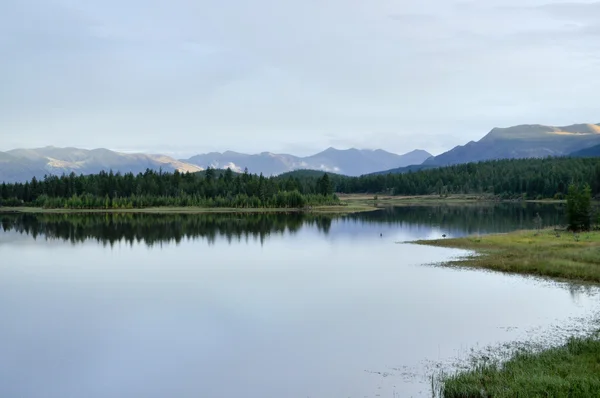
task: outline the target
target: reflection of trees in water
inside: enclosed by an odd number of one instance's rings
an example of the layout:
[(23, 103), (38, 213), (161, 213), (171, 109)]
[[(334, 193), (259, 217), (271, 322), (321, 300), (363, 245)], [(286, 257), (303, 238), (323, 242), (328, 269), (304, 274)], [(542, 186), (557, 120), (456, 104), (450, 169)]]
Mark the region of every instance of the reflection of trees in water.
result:
[(519, 204), (507, 203), (487, 204), (455, 205), (390, 207), (378, 212), (361, 213), (349, 215), (346, 219), (357, 220), (367, 223), (387, 223), (398, 224), (423, 225), (459, 231), (466, 234), (481, 232), (506, 232), (518, 229), (531, 229), (535, 227), (535, 217), (538, 212), (542, 220), (542, 226), (554, 226), (564, 224), (564, 211), (561, 205), (532, 203)]
[(331, 216), (299, 213), (281, 214), (270, 213), (260, 214), (139, 214), (134, 213), (122, 214), (0, 214), (0, 222), (5, 231), (13, 230), (36, 237), (41, 236), (52, 239), (60, 239), (74, 243), (92, 240), (112, 245), (116, 242), (124, 241), (130, 244), (143, 242), (149, 245), (161, 242), (180, 242), (184, 239), (205, 238), (211, 245), (219, 237), (224, 238), (229, 242), (256, 239), (262, 243), (271, 234), (295, 233), (303, 226), (328, 234), (334, 218), (343, 222), (392, 224), (406, 227), (413, 226), (440, 227), (450, 231), (458, 231), (462, 233), (491, 232), (504, 232), (516, 229), (534, 227), (536, 214), (540, 215), (545, 226), (563, 223), (562, 208), (552, 205), (491, 204), (462, 206), (418, 206), (389, 208), (379, 211), (341, 216)]
[(568, 288), (571, 297), (574, 303), (580, 304), (582, 297), (590, 297), (598, 292), (597, 286), (592, 285), (570, 284), (569, 283)]
[(161, 242), (180, 242), (184, 239), (203, 237), (210, 243), (214, 243), (217, 237), (224, 237), (228, 242), (246, 240), (250, 238), (258, 239), (262, 242), (271, 234), (295, 233), (305, 224), (313, 226), (324, 233), (328, 233), (332, 219), (326, 216), (297, 214), (255, 214), (233, 215), (176, 215), (142, 214), (104, 214), (100, 215), (48, 214), (37, 215), (21, 214), (2, 215), (0, 218), (4, 231), (15, 231), (28, 234), (35, 238), (41, 236), (51, 239), (60, 239), (74, 243), (92, 240), (111, 245), (122, 240), (130, 244), (143, 242), (150, 245)]

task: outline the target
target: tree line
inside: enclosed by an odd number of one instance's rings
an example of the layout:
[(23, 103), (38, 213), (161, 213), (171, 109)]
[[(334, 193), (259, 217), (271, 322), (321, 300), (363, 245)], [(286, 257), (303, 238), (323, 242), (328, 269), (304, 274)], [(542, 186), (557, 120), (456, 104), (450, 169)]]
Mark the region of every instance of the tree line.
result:
[(167, 173), (148, 170), (140, 174), (106, 172), (90, 175), (79, 175), (46, 176), (41, 181), (34, 178), (29, 182), (9, 184), (3, 183), (0, 187), (0, 205), (9, 206), (17, 206), (28, 205), (47, 208), (99, 209), (120, 209), (168, 206), (181, 207), (194, 206), (209, 207), (258, 208), (301, 208), (306, 206), (333, 205), (340, 204), (327, 174), (317, 178), (310, 184), (303, 183), (291, 176), (284, 179), (251, 174), (246, 171), (242, 174), (235, 174), (229, 169), (217, 175), (216, 170), (210, 168), (203, 173)]
[(160, 206), (187, 206), (251, 208), (263, 207), (292, 208), (321, 205), (340, 204), (335, 193), (384, 193), (394, 195), (409, 195), (488, 194), (504, 199), (516, 198), (533, 199), (551, 198), (566, 199), (570, 184), (589, 185), (592, 196), (600, 196), (600, 158), (562, 158), (496, 160), (443, 167), (399, 174), (375, 175), (366, 175), (358, 177), (297, 172), (278, 177), (266, 177), (245, 172), (241, 174), (234, 173), (230, 170), (220, 171), (209, 169), (202, 173), (166, 173), (149, 170), (140, 174), (103, 172), (93, 175), (79, 175), (47, 176), (42, 180), (33, 179), (25, 183), (5, 184), (0, 185), (0, 204), (7, 206), (30, 205), (45, 207), (88, 208), (138, 208)]
[[(494, 160), (441, 167), (403, 173), (375, 174), (351, 177), (330, 173), (329, 179), (336, 193), (359, 193), (401, 195), (438, 195), (443, 196), (451, 194), (477, 194), (494, 195), (502, 199), (541, 199), (546, 198), (565, 199), (571, 184), (588, 184), (592, 191), (593, 196), (600, 196), (600, 158), (584, 158), (551, 157), (547, 158), (515, 159)], [(294, 175), (299, 184), (309, 186), (314, 183), (314, 173), (300, 172), (289, 173), (285, 176)]]
[(428, 195), (433, 194), (443, 196), (449, 194), (492, 194), (504, 199), (517, 198), (536, 199), (549, 198), (564, 199), (571, 184), (588, 184), (594, 196), (600, 195), (600, 158), (570, 158), (563, 157), (559, 158), (498, 160), (464, 164), (399, 174), (375, 175), (367, 175), (355, 178), (339, 177), (332, 178), (337, 193), (385, 193), (393, 195)]

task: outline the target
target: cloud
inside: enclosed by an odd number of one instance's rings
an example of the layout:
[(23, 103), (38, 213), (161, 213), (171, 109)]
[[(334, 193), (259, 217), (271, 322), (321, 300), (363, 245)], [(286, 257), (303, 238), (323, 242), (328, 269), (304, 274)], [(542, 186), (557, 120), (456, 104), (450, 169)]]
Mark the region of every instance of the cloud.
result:
[(229, 2), (178, 0), (168, 2), (139, 0), (91, 2), (68, 0), (4, 0), (0, 6), (0, 88), (0, 131), (4, 132), (0, 150), (18, 146), (67, 145), (87, 147), (168, 148), (174, 152), (191, 150), (288, 151), (315, 152), (334, 143), (356, 146), (377, 145), (385, 149), (405, 152), (418, 147), (437, 152), (482, 136), (493, 127), (525, 123), (565, 124), (596, 121), (597, 110), (600, 3), (523, 0), (472, 2), (433, 0), (400, 2), (344, 0), (315, 1), (233, 0)]

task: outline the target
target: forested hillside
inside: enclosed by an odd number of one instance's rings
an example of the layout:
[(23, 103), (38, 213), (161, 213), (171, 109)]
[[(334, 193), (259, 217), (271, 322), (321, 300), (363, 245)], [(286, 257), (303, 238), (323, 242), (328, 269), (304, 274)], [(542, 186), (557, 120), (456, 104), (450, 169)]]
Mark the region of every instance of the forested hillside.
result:
[[(525, 197), (530, 198), (547, 198), (562, 197), (572, 182), (589, 184), (595, 196), (600, 194), (600, 158), (578, 158), (556, 157), (557, 158), (514, 159), (489, 161), (434, 168), (411, 172), (366, 175), (357, 178), (338, 175), (328, 175), (337, 193), (383, 193), (395, 195), (423, 195), (434, 194), (439, 195), (468, 193), (473, 194), (493, 194), (505, 198)], [(301, 187), (308, 187), (314, 184), (315, 172), (298, 171), (286, 174), (286, 178), (292, 177), (299, 182)]]
[(569, 155), (571, 157), (596, 157), (600, 156), (600, 145), (598, 145), (591, 147), (587, 148), (574, 152)]
[(499, 160), (457, 165), (400, 174), (374, 175), (343, 179), (336, 187), (336, 191), (342, 193), (352, 193), (359, 192), (370, 193), (385, 192), (396, 195), (416, 195), (458, 193), (485, 193), (508, 197), (546, 198), (559, 197), (566, 193), (570, 183), (588, 183), (595, 195), (600, 194), (600, 158), (561, 158)]

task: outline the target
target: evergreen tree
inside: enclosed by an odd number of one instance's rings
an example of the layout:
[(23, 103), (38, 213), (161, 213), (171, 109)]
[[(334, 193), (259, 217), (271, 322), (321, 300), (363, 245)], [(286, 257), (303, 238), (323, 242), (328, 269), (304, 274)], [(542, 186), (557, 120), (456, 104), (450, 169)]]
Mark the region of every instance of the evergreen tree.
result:
[(600, 163), (598, 163), (595, 168), (592, 183), (592, 187), (594, 195), (596, 195), (600, 194)]
[(567, 214), (568, 228), (573, 231), (586, 231), (590, 229), (591, 225), (591, 190), (588, 184), (581, 186), (574, 184), (570, 184), (567, 196)]
[(233, 173), (231, 169), (231, 168), (228, 167), (225, 172), (224, 175), (224, 179), (225, 183), (230, 184), (233, 180)]
[(215, 172), (213, 168), (209, 167), (208, 167), (205, 172), (205, 177), (208, 182), (212, 182), (213, 181), (215, 176)]
[(317, 190), (316, 188), (317, 193), (321, 194), (322, 195), (329, 195), (333, 193), (334, 189), (329, 177), (329, 176), (326, 172), (321, 178), (317, 180)]

